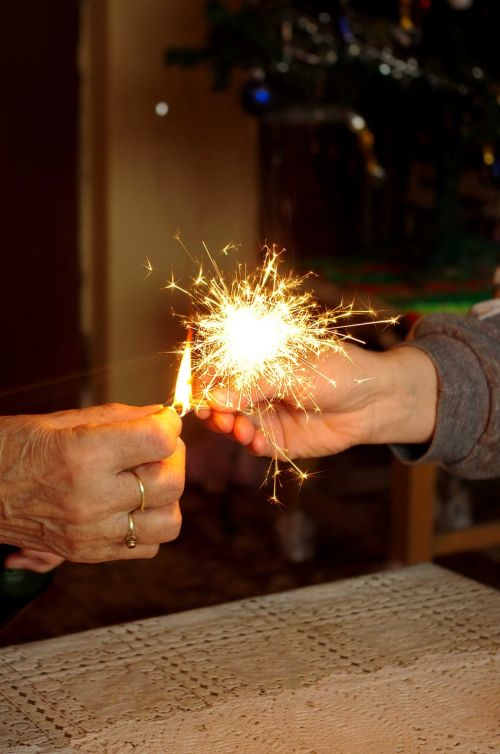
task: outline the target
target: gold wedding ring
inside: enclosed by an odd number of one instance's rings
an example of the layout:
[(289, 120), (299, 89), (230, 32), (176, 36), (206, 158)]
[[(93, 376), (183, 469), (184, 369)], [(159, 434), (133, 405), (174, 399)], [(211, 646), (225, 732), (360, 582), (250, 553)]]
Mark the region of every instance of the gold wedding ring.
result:
[(137, 539), (134, 525), (133, 514), (137, 512), (143, 512), (145, 509), (145, 488), (143, 483), (138, 474), (134, 470), (129, 470), (134, 476), (138, 485), (140, 493), (140, 500), (139, 507), (128, 513), (128, 527), (125, 541), (128, 548), (133, 550), (137, 545)]
[(140, 494), (140, 503), (137, 509), (138, 511), (143, 512), (145, 509), (145, 488), (143, 483), (138, 474), (134, 470), (130, 470), (136, 479), (139, 488)]
[(137, 544), (137, 539), (135, 533), (134, 523), (133, 518), (133, 512), (128, 512), (128, 528), (126, 538), (126, 544), (129, 549), (134, 549)]

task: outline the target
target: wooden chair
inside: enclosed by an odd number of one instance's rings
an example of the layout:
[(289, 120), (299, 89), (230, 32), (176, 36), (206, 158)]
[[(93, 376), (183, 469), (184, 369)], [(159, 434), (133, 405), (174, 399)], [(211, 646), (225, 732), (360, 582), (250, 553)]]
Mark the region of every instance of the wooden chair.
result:
[(479, 524), (463, 530), (446, 533), (436, 533), (434, 529), (434, 515), (437, 466), (432, 463), (418, 466), (407, 466), (394, 458), (392, 472), (392, 540), (391, 547), (393, 559), (407, 565), (430, 561), (435, 557), (470, 550), (483, 549), (500, 544), (500, 521)]

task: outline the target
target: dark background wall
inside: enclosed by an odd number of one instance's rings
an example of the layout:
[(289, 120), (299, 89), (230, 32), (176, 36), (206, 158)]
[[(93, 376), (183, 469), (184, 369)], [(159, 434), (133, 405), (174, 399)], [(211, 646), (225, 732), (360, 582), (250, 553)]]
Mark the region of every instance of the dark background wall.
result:
[(79, 330), (78, 191), (78, 89), (77, 52), (79, 13), (77, 0), (52, 0), (47, 4), (36, 0), (0, 3), (0, 334), (0, 413), (46, 411), (78, 405), (79, 381), (67, 377), (82, 370), (82, 342)]

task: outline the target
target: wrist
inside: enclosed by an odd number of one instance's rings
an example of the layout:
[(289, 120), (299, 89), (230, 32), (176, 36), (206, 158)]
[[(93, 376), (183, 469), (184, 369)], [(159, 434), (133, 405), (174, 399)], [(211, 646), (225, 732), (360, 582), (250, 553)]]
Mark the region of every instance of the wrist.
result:
[(430, 442), (434, 433), (437, 409), (438, 381), (436, 369), (432, 360), (423, 350), (410, 345), (404, 345), (386, 352), (374, 354), (379, 366), (375, 365), (377, 377), (372, 381), (372, 393), (369, 405), (372, 419), (368, 424), (367, 443), (402, 443), (417, 444)]

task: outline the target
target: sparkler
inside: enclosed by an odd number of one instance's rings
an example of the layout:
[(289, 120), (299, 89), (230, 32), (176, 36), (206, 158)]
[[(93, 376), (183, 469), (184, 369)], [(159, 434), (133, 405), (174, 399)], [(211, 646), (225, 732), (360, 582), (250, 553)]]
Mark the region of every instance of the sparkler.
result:
[[(254, 271), (248, 272), (247, 267), (240, 264), (234, 277), (225, 274), (205, 246), (210, 266), (209, 273), (205, 273), (202, 263), (189, 289), (181, 287), (173, 278), (165, 285), (165, 289), (182, 291), (189, 297), (193, 314), (186, 319), (188, 338), (180, 352), (181, 360), (173, 405), (181, 415), (210, 403), (210, 397), (214, 389), (227, 391), (226, 405), (245, 414), (257, 414), (262, 431), (266, 434), (264, 412), (273, 410), (274, 404), (285, 397), (306, 413), (304, 395), (316, 411), (320, 411), (310, 387), (311, 375), (319, 375), (335, 386), (335, 381), (318, 371), (318, 358), (326, 352), (332, 351), (346, 356), (344, 345), (346, 341), (361, 342), (350, 333), (351, 328), (365, 323), (350, 323), (353, 314), (369, 315), (371, 323), (395, 324), (397, 318), (377, 319), (374, 310), (355, 311), (352, 304), (329, 309), (322, 308), (310, 292), (304, 290), (304, 282), (309, 275), (300, 277), (280, 271), (281, 251), (274, 247), (265, 247), (264, 263)], [(268, 474), (273, 480), (272, 500), (277, 502), (277, 486), (280, 473), (278, 458), (287, 460), (301, 481), (309, 476), (287, 456), (286, 448), (280, 448), (268, 431), (267, 438), (276, 451)], [(191, 388), (191, 373), (197, 376), (198, 391), (193, 396)], [(232, 247), (228, 245), (223, 251), (226, 255)]]

